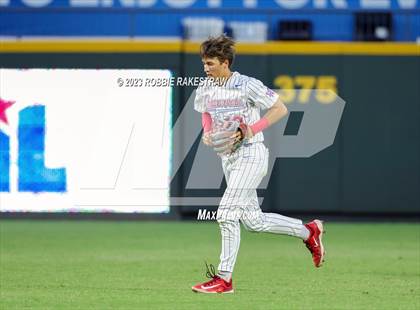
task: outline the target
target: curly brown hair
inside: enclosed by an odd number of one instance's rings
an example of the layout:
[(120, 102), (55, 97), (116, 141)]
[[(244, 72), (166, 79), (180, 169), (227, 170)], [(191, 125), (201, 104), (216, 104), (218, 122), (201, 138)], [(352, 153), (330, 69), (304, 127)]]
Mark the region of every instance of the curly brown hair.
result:
[(203, 58), (212, 58), (217, 57), (222, 64), (227, 59), (229, 63), (229, 69), (232, 65), (235, 57), (235, 50), (234, 45), (235, 43), (233, 39), (223, 34), (217, 37), (210, 37), (200, 45), (200, 56)]

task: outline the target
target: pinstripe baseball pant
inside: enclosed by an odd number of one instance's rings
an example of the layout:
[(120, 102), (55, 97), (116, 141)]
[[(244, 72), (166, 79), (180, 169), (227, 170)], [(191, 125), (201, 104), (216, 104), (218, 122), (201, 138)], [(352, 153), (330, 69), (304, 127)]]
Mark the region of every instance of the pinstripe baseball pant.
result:
[(217, 220), (220, 227), (222, 239), (222, 246), (218, 271), (234, 272), (233, 271), (239, 249), (240, 241), (240, 226), (239, 221), (241, 221), (247, 230), (258, 232), (266, 232), (278, 234), (285, 234), (298, 237), (300, 236), (303, 225), (301, 220), (288, 217), (273, 213), (263, 213), (259, 205), (256, 189), (267, 172), (269, 152), (262, 142), (258, 142), (252, 144), (244, 145), (231, 155), (222, 157), (222, 165), (226, 180), (227, 186), (226, 190), (221, 200), (217, 213)]

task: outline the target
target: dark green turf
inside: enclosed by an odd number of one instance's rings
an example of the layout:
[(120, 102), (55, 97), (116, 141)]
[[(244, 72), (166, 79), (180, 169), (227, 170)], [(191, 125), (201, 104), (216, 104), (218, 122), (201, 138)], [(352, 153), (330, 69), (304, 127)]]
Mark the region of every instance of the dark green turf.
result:
[(300, 240), (290, 237), (266, 234), (253, 234), (242, 230), (242, 242), (234, 277), (235, 293), (224, 295), (204, 295), (191, 292), (190, 286), (204, 279), (204, 259), (217, 265), (219, 253), (219, 233), (217, 224), (200, 222), (189, 223), (111, 222), (62, 222), (0, 221), (0, 309), (205, 309), (420, 309), (420, 224), (327, 224), (325, 240), (327, 252), (327, 262), (320, 270), (313, 267), (309, 253)]

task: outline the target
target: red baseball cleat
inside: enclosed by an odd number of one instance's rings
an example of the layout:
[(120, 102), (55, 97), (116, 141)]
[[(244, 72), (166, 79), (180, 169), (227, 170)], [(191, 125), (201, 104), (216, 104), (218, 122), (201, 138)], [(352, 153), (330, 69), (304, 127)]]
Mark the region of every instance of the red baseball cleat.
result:
[(322, 236), (325, 231), (323, 227), (323, 222), (319, 220), (314, 220), (304, 225), (310, 232), (309, 238), (304, 242), (307, 248), (308, 248), (312, 255), (313, 260), (315, 267), (321, 267), (324, 261), (325, 251), (322, 241)]
[(211, 271), (209, 268), (206, 263), (207, 270), (206, 275), (206, 276), (211, 279), (210, 281), (193, 286), (192, 289), (194, 292), (207, 293), (232, 293), (234, 292), (232, 284), (232, 278), (229, 283), (215, 274), (214, 266), (210, 265)]

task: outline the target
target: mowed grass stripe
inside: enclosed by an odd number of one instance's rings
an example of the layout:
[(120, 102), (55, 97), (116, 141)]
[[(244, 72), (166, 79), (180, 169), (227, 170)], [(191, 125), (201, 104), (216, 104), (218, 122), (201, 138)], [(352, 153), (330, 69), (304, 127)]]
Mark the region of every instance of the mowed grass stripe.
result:
[(420, 292), (420, 226), (416, 224), (362, 224), (326, 223), (327, 233), (325, 237), (327, 256), (325, 266), (319, 269), (313, 267), (309, 253), (300, 240), (291, 237), (266, 234), (255, 234), (242, 230), (242, 243), (234, 276), (235, 294), (211, 296), (192, 293), (190, 287), (197, 282), (205, 280), (204, 260), (217, 266), (220, 246), (220, 234), (216, 222), (115, 222), (63, 221), (0, 221), (0, 309), (138, 309), (142, 308), (159, 309), (213, 309), (217, 307), (233, 309), (418, 309)]

